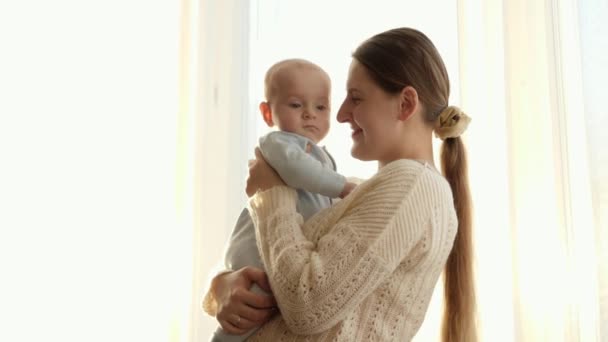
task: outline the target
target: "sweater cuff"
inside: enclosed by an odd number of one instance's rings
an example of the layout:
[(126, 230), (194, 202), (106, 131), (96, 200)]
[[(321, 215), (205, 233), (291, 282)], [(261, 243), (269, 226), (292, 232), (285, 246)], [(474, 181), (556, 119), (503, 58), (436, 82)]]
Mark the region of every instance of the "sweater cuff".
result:
[(215, 275), (210, 280), (203, 300), (202, 307), (204, 312), (211, 316), (215, 317), (217, 314), (217, 299), (214, 294), (214, 280), (218, 277), (224, 274), (229, 273), (234, 271), (227, 269), (220, 272), (215, 273)]
[(276, 186), (267, 190), (259, 192), (249, 199), (250, 213), (256, 223), (258, 217), (267, 217), (274, 213), (274, 212), (286, 210), (296, 212), (297, 194), (296, 190), (293, 189), (286, 186)]

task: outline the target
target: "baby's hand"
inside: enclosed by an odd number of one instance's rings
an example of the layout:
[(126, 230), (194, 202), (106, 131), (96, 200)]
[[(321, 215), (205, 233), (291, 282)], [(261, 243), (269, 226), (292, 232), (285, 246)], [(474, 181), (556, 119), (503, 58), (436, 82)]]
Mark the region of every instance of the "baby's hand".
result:
[(352, 192), (357, 185), (356, 183), (350, 182), (346, 182), (342, 192), (339, 197), (343, 199), (344, 198), (351, 192)]

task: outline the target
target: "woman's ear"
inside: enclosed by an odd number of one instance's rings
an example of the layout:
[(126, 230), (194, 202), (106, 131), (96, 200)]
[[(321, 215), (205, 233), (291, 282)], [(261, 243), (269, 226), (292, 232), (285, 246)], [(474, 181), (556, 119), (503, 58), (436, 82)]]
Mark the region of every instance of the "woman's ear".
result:
[(410, 86), (406, 86), (400, 93), (400, 109), (398, 119), (402, 121), (405, 121), (411, 117), (417, 111), (419, 104), (419, 100), (417, 92), (414, 88)]
[(259, 109), (264, 121), (268, 126), (269, 127), (273, 127), (274, 123), (272, 119), (272, 114), (270, 106), (267, 102), (261, 102), (259, 106)]

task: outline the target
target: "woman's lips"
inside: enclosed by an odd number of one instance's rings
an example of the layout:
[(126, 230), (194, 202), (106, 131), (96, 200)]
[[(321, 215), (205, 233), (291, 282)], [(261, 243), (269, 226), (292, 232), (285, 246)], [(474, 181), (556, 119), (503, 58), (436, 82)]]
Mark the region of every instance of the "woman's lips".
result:
[(362, 129), (357, 129), (353, 130), (351, 137), (352, 135), (352, 139), (353, 138), (360, 136), (362, 133), (363, 132)]

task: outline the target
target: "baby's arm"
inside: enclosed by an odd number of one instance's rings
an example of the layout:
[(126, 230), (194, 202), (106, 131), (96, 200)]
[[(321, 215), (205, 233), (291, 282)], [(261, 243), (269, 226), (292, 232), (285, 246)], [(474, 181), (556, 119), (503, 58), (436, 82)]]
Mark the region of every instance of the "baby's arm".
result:
[(357, 185), (355, 183), (347, 181), (342, 192), (339, 196), (341, 198), (343, 198), (347, 196)]
[(354, 187), (354, 183), (347, 182), (346, 178), (333, 170), (324, 167), (322, 163), (306, 152), (308, 141), (296, 135), (284, 132), (273, 132), (260, 139), (260, 149), (265, 159), (277, 172), (286, 184), (293, 188), (301, 189), (333, 198), (346, 196)]

